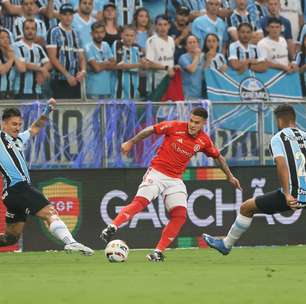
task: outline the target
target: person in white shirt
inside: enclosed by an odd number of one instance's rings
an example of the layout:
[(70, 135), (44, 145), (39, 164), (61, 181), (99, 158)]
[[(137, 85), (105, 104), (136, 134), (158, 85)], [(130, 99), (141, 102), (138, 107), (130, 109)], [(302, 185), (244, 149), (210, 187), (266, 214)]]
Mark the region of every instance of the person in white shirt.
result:
[(296, 64), (289, 62), (289, 57), (288, 46), (286, 40), (281, 36), (282, 26), (280, 19), (271, 17), (267, 22), (267, 26), (268, 36), (259, 41), (258, 46), (259, 55), (265, 59), (269, 68), (279, 69), (290, 73), (296, 70)]
[(147, 91), (152, 92), (157, 86), (168, 72), (171, 77), (175, 75), (174, 68), (174, 61), (175, 43), (173, 38), (168, 35), (170, 24), (167, 15), (158, 15), (155, 20), (155, 27), (156, 33), (147, 40), (146, 45), (146, 55), (145, 68), (149, 70), (148, 74), (147, 85)]
[(300, 29), (303, 26), (304, 22), (304, 18), (302, 9), (301, 5), (301, 1), (297, 0), (280, 0), (281, 7), (280, 8), (280, 15), (288, 19), (291, 22), (293, 40), (296, 44), (298, 42), (297, 41)]

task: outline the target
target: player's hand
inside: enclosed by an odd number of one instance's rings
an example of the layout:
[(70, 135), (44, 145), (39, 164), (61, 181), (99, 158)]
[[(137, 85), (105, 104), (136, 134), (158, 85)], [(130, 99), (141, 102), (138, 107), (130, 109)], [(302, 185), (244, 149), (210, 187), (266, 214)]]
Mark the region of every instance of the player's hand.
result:
[(235, 188), (241, 190), (239, 191), (243, 191), (243, 189), (240, 184), (239, 180), (233, 176), (232, 175), (229, 179), (228, 177), (228, 182), (232, 184)]
[(287, 204), (291, 209), (295, 211), (296, 210), (302, 207), (300, 205), (297, 201), (297, 199), (292, 196), (293, 195), (288, 194), (286, 195), (285, 196)]
[(126, 156), (127, 156), (130, 151), (131, 150), (133, 146), (133, 142), (131, 141), (127, 141), (123, 143), (122, 142), (121, 148), (122, 154)]

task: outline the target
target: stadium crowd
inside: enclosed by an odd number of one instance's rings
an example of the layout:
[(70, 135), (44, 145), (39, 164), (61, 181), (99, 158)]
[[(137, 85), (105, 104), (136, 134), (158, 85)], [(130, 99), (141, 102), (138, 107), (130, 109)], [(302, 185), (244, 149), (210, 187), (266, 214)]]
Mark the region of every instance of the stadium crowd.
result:
[(213, 68), (225, 71), (229, 66), (241, 73), (248, 69), (258, 72), (263, 72), (270, 68), (278, 69), (289, 73), (300, 71), (302, 87), (305, 94), (305, 81), (306, 27), (303, 22), (306, 11), (306, 1), (290, 0), (173, 0), (165, 1), (165, 13), (157, 16), (151, 16), (149, 11), (143, 6), (142, 0), (57, 0), (1, 0), (0, 50), (0, 99), (37, 99), (51, 97), (66, 99), (80, 98), (82, 83), (86, 89), (87, 98), (145, 99), (148, 93), (154, 91), (166, 75), (172, 77), (180, 70), (185, 99), (198, 99), (206, 96), (204, 69)]

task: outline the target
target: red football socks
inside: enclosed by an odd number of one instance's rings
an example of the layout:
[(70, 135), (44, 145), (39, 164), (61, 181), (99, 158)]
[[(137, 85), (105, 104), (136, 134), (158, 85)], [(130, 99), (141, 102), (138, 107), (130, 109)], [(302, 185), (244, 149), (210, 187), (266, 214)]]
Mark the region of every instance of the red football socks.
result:
[(121, 209), (119, 213), (112, 223), (113, 224), (117, 227), (121, 226), (124, 223), (128, 221), (136, 214), (145, 209), (150, 202), (145, 198), (140, 196), (136, 196), (130, 204), (125, 207)]
[(156, 250), (163, 251), (171, 244), (174, 239), (175, 239), (186, 220), (186, 208), (181, 206), (180, 206), (173, 208), (170, 212), (170, 220), (163, 230), (161, 238), (156, 248)]

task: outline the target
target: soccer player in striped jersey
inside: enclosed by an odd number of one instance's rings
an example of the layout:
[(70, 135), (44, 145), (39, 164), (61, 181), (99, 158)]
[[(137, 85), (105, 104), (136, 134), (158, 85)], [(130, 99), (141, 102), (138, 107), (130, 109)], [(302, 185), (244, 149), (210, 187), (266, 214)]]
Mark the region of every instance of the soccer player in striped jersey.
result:
[(5, 233), (0, 235), (0, 247), (16, 244), (23, 231), (28, 215), (36, 216), (45, 221), (52, 235), (65, 244), (64, 250), (71, 252), (80, 252), (86, 255), (92, 255), (95, 251), (77, 242), (73, 237), (65, 224), (60, 218), (54, 206), (49, 202), (45, 196), (32, 186), (24, 154), (25, 145), (30, 139), (38, 134), (45, 124), (56, 103), (55, 99), (50, 99), (46, 105), (40, 117), (32, 124), (28, 130), (21, 132), (22, 120), (21, 114), (19, 110), (15, 108), (8, 108), (3, 111), (0, 135), (0, 170), (4, 178), (3, 201), (7, 209), (6, 216), (6, 226)]
[(228, 19), (228, 31), (232, 41), (237, 41), (238, 39), (238, 28), (239, 24), (243, 23), (247, 23), (250, 24), (253, 30), (253, 35), (252, 40), (255, 44), (256, 43), (263, 37), (263, 33), (258, 19), (256, 14), (254, 10), (248, 11), (247, 8), (247, 0), (236, 0), (237, 7), (236, 8)]
[(35, 1), (33, 0), (22, 0), (22, 4), (23, 16), (17, 17), (15, 21), (14, 22), (14, 32), (13, 30), (14, 37), (16, 41), (21, 39), (24, 35), (23, 30), (23, 24), (26, 19), (34, 19), (36, 24), (36, 35), (35, 40), (34, 42), (39, 44), (44, 47), (46, 40), (46, 28), (44, 23), (42, 20), (35, 18), (36, 6)]
[(136, 36), (136, 31), (134, 27), (130, 25), (125, 25), (122, 34), (122, 40), (118, 40), (114, 42), (112, 47), (113, 51), (114, 58), (116, 62), (115, 85), (114, 97), (120, 99), (133, 99), (139, 97), (139, 85), (140, 81), (139, 70), (142, 67), (143, 57), (144, 56), (139, 45), (135, 44)]
[(238, 27), (238, 41), (234, 42), (230, 44), (228, 60), (231, 67), (236, 70), (240, 73), (243, 73), (245, 70), (250, 69), (256, 72), (263, 72), (267, 70), (267, 64), (264, 58), (261, 57), (259, 53), (256, 45), (250, 43), (252, 36), (252, 26), (248, 23), (241, 23)]
[(57, 98), (65, 98), (69, 99), (74, 98), (80, 98), (80, 83), (84, 78), (86, 74), (86, 63), (83, 50), (79, 45), (79, 40), (76, 33), (71, 26), (74, 10), (71, 4), (67, 3), (62, 5), (60, 9), (60, 22), (58, 26), (49, 30), (47, 37), (47, 49), (48, 55), (53, 66), (55, 68), (51, 76), (51, 84), (53, 95)]
[(16, 70), (20, 72), (25, 72), (25, 64), (18, 59), (15, 55), (13, 50), (10, 45), (10, 38), (8, 33), (5, 29), (0, 29), (0, 99), (13, 98), (13, 83), (15, 72)]
[(293, 106), (286, 104), (278, 106), (274, 111), (276, 119), (277, 125), (280, 131), (272, 137), (270, 146), (273, 158), (276, 164), (277, 174), (280, 181), (281, 188), (258, 197), (249, 199), (242, 204), (238, 215), (227, 236), (223, 239), (218, 239), (205, 234), (203, 236), (209, 246), (226, 255), (230, 252), (233, 246), (247, 230), (250, 226), (252, 222), (254, 214), (259, 213), (272, 214), (306, 207), (306, 133), (298, 128), (296, 124), (296, 116)]
[(16, 72), (14, 83), (14, 88), (15, 98), (20, 99), (39, 99), (43, 97), (42, 86), (45, 81), (50, 77), (49, 71), (51, 67), (48, 57), (43, 48), (38, 44), (34, 43), (36, 34), (36, 24), (35, 20), (31, 19), (24, 20), (23, 27), (24, 37), (19, 41), (13, 44), (13, 47), (17, 58), (25, 63), (26, 69), (25, 73)]
[(117, 24), (118, 26), (122, 26), (130, 24), (133, 22), (133, 17), (135, 12), (138, 8), (143, 7), (142, 0), (110, 0), (109, 3), (113, 3), (116, 7), (117, 11)]

